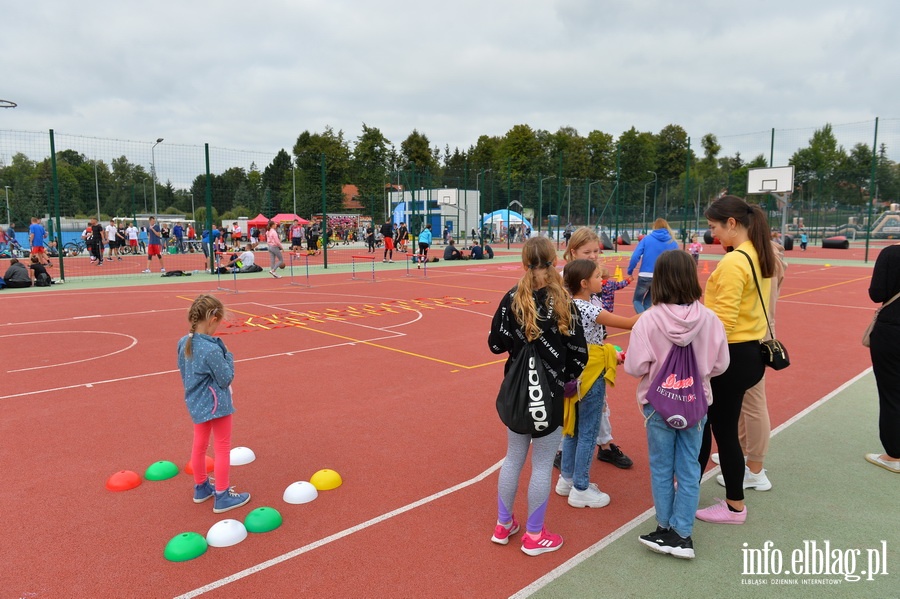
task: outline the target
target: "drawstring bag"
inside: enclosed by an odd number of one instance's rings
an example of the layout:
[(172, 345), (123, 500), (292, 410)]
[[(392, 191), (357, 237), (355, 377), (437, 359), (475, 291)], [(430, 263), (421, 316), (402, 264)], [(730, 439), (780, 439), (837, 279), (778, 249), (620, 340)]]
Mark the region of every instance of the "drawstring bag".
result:
[(553, 395), (548, 378), (533, 343), (527, 343), (513, 360), (508, 371), (503, 380), (496, 401), (496, 408), (502, 423), (515, 433), (542, 436), (550, 432), (549, 428), (552, 410)]
[(687, 429), (697, 425), (708, 412), (708, 403), (692, 345), (683, 346), (673, 345), (656, 375), (652, 379), (646, 396), (649, 403), (670, 427), (679, 430)]

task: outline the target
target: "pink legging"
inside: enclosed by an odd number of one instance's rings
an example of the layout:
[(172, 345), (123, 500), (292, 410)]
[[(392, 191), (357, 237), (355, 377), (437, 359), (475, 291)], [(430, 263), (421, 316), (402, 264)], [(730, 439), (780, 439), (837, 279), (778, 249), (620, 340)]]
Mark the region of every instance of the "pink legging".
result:
[(214, 463), (215, 485), (217, 491), (226, 491), (229, 487), (230, 453), (232, 426), (232, 414), (194, 425), (194, 435), (191, 459), (191, 463), (194, 475), (195, 484), (202, 484), (206, 479), (206, 451), (209, 445), (210, 432), (214, 437)]

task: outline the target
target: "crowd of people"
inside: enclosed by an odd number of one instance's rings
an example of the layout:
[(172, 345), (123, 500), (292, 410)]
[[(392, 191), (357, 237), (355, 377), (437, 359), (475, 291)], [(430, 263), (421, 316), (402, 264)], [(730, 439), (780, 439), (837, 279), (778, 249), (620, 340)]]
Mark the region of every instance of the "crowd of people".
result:
[[(532, 466), (521, 551), (532, 556), (561, 548), (563, 536), (548, 531), (544, 521), (551, 488), (574, 508), (603, 508), (611, 499), (590, 472), (596, 445), (598, 459), (626, 469), (633, 463), (613, 441), (606, 399), (607, 384), (615, 381), (617, 367), (638, 378), (637, 401), (645, 416), (652, 496), (656, 510), (657, 530), (639, 536), (639, 542), (654, 552), (685, 559), (694, 558), (693, 525), (696, 519), (718, 524), (743, 524), (748, 516), (745, 489), (764, 491), (772, 488), (763, 465), (770, 435), (760, 343), (773, 334), (775, 303), (785, 270), (782, 248), (772, 241), (764, 211), (735, 196), (723, 196), (707, 207), (706, 216), (712, 233), (728, 251), (706, 282), (705, 294), (699, 283), (697, 252), (679, 250), (666, 220), (656, 220), (653, 232), (641, 240), (631, 258), (625, 280), (615, 283), (602, 263), (599, 237), (587, 227), (570, 232), (563, 273), (557, 271), (555, 244), (545, 236), (527, 240), (522, 250), (523, 277), (500, 301), (487, 343), (493, 353), (508, 354), (505, 375), (526, 345), (534, 345), (549, 381), (543, 395), (550, 397), (549, 424), (540, 435), (507, 431), (507, 451), (498, 482), (498, 514), (491, 540), (502, 545), (521, 529), (513, 509), (518, 480), (530, 449)], [(882, 435), (886, 453), (866, 456), (873, 463), (899, 472), (896, 384), (885, 389), (882, 409), (892, 423)], [(683, 389), (690, 384), (700, 410), (688, 421), (668, 416), (665, 394), (658, 389)], [(699, 481), (710, 459), (722, 466), (718, 483), (725, 487), (725, 499), (700, 507)], [(636, 280), (632, 318), (613, 314), (615, 292)], [(900, 290), (899, 266), (871, 296), (882, 302)], [(627, 353), (605, 342), (607, 326), (631, 331)], [(715, 437), (720, 453), (711, 456), (711, 438)], [(551, 486), (554, 462), (560, 473), (555, 486)], [(759, 273), (758, 287), (750, 273)]]

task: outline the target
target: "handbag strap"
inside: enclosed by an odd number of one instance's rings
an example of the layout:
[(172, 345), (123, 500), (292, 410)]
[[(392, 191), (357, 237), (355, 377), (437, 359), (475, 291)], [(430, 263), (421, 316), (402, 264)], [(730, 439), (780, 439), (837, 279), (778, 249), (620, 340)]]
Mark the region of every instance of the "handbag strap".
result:
[(885, 302), (878, 308), (878, 312), (880, 312), (883, 308), (887, 306), (899, 298), (900, 298), (900, 292), (899, 292), (890, 299)]
[(770, 337), (774, 339), (775, 337), (770, 324), (767, 314), (761, 291), (751, 256), (742, 250), (735, 250), (742, 254), (747, 258), (751, 268), (751, 272), (755, 283), (760, 301), (766, 321)]

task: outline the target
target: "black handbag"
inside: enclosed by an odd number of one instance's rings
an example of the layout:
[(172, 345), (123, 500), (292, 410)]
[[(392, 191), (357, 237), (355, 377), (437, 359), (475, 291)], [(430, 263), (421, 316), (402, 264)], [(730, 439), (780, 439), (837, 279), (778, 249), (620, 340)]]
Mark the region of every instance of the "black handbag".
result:
[(772, 339), (760, 341), (760, 347), (762, 359), (765, 366), (769, 367), (775, 370), (781, 370), (790, 366), (790, 359), (787, 351), (784, 345), (775, 338), (768, 318), (755, 270), (751, 257), (745, 252), (741, 250), (736, 250), (746, 256), (750, 264), (752, 273), (766, 321), (769, 334)]

